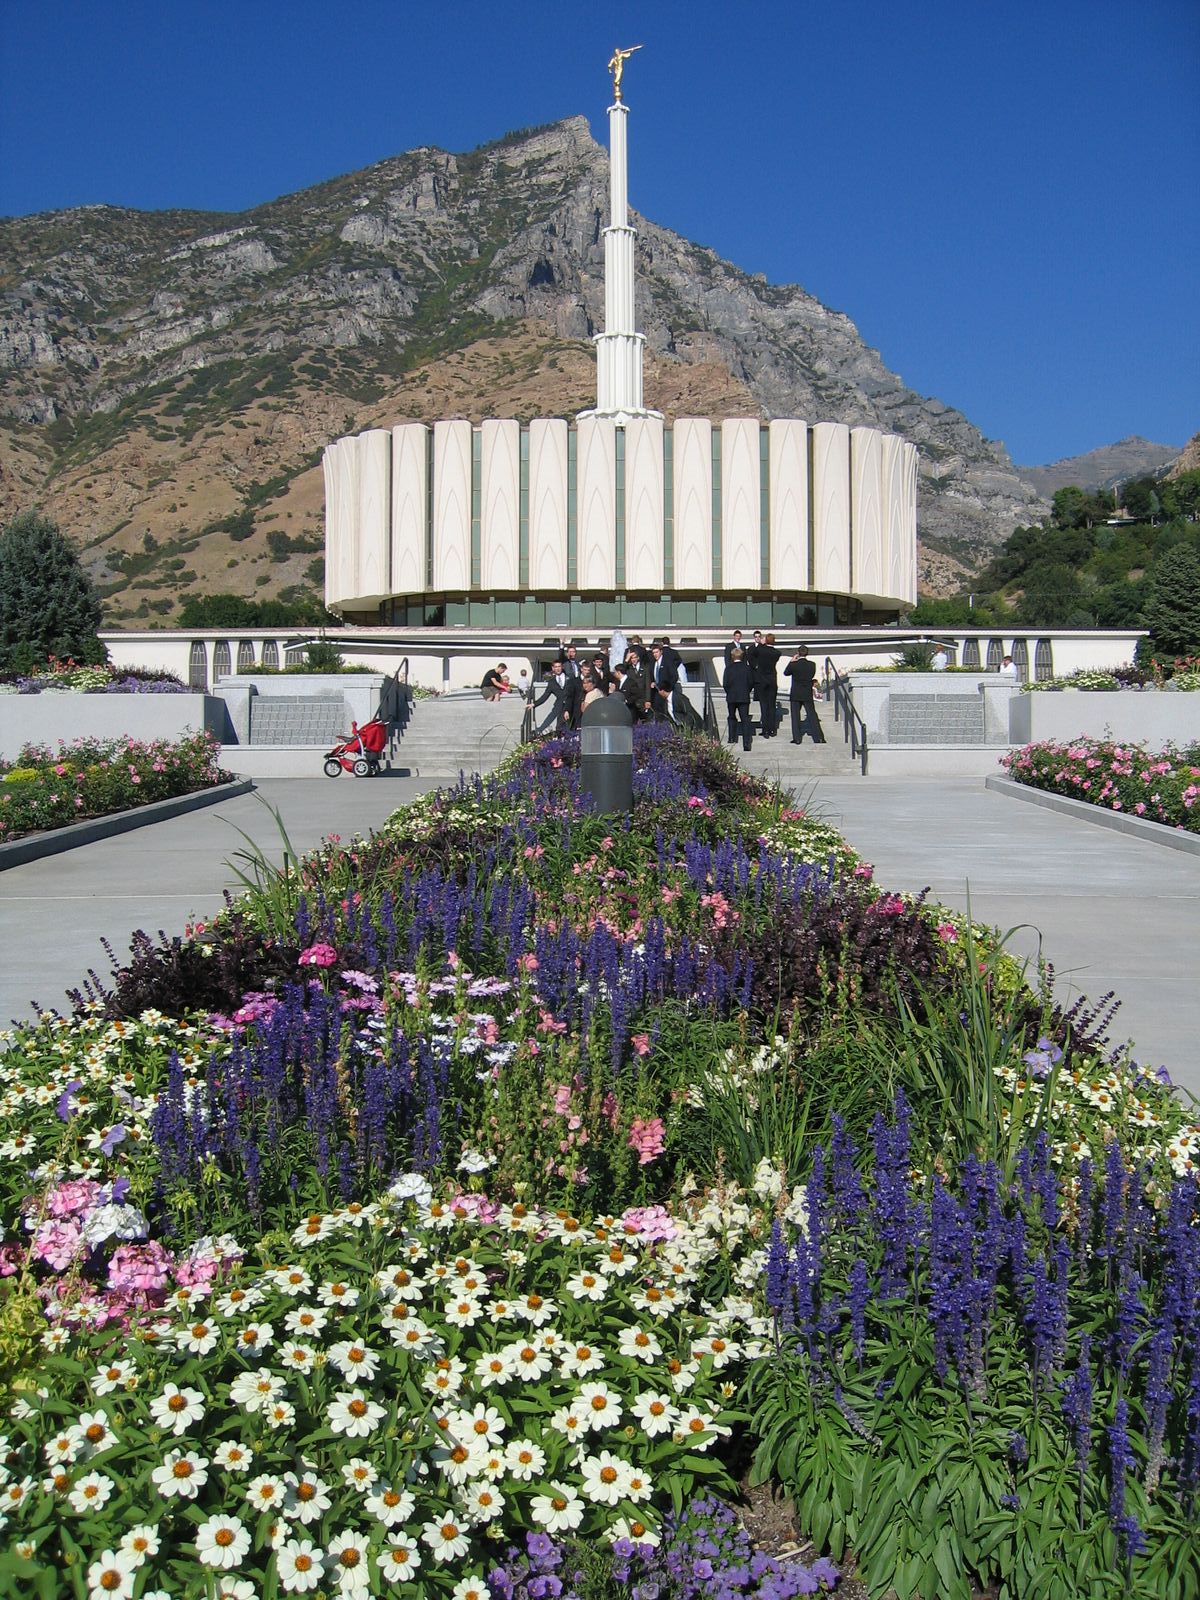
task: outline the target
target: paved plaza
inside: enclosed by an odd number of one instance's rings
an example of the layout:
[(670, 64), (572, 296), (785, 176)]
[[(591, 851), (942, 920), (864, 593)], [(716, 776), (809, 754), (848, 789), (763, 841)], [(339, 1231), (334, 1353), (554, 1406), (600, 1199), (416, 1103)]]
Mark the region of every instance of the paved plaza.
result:
[[(806, 793), (809, 808), (837, 826), (852, 845), (876, 865), (878, 882), (890, 889), (931, 891), (934, 899), (1000, 927), (1013, 930), (1012, 949), (1033, 959), (1040, 948), (1055, 965), (1062, 1000), (1114, 990), (1122, 1000), (1113, 1039), (1134, 1038), (1140, 1060), (1167, 1066), (1175, 1080), (1200, 1094), (1200, 859), (989, 791), (980, 778), (815, 778)], [(382, 777), (376, 780), (296, 779), (262, 783), (258, 791), (193, 813), (0, 873), (0, 1019), (29, 1019), (31, 1002), (57, 1007), (90, 966), (107, 975), (102, 937), (123, 957), (131, 930), (179, 932), (191, 918), (209, 916), (239, 884), (228, 862), (246, 845), (234, 826), (253, 836), (271, 861), (282, 855), (276, 823), (262, 800), (279, 809), (294, 847), (305, 851), (333, 832), (345, 839), (378, 825), (401, 803), (436, 785), (436, 780)]]

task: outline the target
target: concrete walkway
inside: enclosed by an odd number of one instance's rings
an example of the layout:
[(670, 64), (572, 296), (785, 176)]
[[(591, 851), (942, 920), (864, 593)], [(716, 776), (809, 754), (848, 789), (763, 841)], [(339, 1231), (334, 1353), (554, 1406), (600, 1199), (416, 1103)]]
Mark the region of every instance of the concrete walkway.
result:
[[(1080, 992), (1096, 998), (1113, 988), (1122, 1000), (1113, 1039), (1135, 1038), (1141, 1060), (1167, 1065), (1175, 1080), (1200, 1093), (1200, 860), (987, 791), (981, 779), (817, 778), (809, 791), (809, 809), (827, 818), (875, 867), (882, 886), (917, 891), (929, 886), (936, 901), (971, 911), (977, 920), (1015, 929), (1013, 950), (1032, 958), (1041, 946), (1057, 968), (1060, 995), (1067, 1003)], [(106, 977), (110, 968), (99, 941), (108, 936), (119, 958), (126, 954), (130, 930), (180, 932), (189, 919), (218, 910), (224, 889), (239, 887), (227, 863), (246, 844), (229, 823), (249, 832), (272, 862), (282, 855), (275, 822), (260, 800), (247, 796), (0, 874), (0, 1021), (30, 1018), (30, 1002), (57, 1007), (90, 966)], [(261, 784), (260, 794), (280, 810), (294, 847), (304, 851), (332, 832), (347, 838), (378, 825), (400, 804), (436, 784), (431, 779), (287, 779)]]
[(971, 913), (975, 920), (1014, 931), (1010, 949), (1032, 959), (1041, 951), (1056, 969), (1056, 995), (1067, 1005), (1081, 993), (1095, 1000), (1113, 989), (1122, 1003), (1111, 1030), (1114, 1043), (1133, 1038), (1140, 1061), (1167, 1066), (1174, 1081), (1200, 1095), (1200, 859), (989, 791), (980, 778), (871, 778), (854, 780), (816, 778), (806, 792), (809, 810), (831, 822), (876, 869), (877, 880), (887, 888), (917, 892), (928, 887), (934, 900)]

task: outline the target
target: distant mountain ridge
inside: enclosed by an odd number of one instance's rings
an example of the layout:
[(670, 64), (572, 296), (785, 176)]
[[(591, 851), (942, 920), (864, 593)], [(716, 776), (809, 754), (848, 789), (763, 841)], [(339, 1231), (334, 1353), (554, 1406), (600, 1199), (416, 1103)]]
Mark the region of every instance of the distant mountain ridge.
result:
[[(410, 418), (569, 415), (595, 402), (593, 334), (603, 328), (603, 230), (607, 207), (607, 156), (582, 116), (509, 136), (463, 156), (422, 147), (238, 215), (93, 207), (0, 221), (0, 518), (37, 502), (79, 540), (117, 623), (171, 617), (182, 597), (214, 588), (285, 596), (318, 590), (323, 541), (320, 448), (342, 433)], [(774, 285), (638, 216), (638, 315), (647, 339), (646, 401), (668, 414), (788, 416), (877, 426), (919, 445), (922, 570), (936, 584), (992, 552), (1017, 523), (1035, 522), (1047, 508), (1042, 496), (958, 410), (906, 388), (849, 321), (795, 285)]]
[(1085, 453), (1043, 466), (1017, 468), (1018, 474), (1042, 496), (1051, 496), (1058, 489), (1072, 485), (1085, 490), (1108, 489), (1129, 478), (1155, 474), (1172, 464), (1181, 453), (1181, 447), (1157, 444), (1135, 435)]

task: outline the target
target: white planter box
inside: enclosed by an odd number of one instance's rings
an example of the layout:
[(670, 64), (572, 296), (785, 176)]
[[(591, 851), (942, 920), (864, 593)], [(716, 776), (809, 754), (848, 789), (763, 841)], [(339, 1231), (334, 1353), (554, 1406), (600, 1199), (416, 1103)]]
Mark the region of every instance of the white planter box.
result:
[(1168, 743), (1183, 745), (1200, 740), (1200, 692), (1062, 690), (1015, 694), (1009, 706), (1009, 742), (1021, 746), (1044, 741), (1067, 742), (1078, 738), (1113, 739), (1160, 749)]
[(0, 759), (11, 762), (26, 743), (55, 745), (82, 737), (105, 739), (132, 737), (140, 741), (175, 740), (205, 730), (224, 740), (228, 728), (224, 703), (217, 697), (201, 694), (87, 694), (76, 692), (50, 691), (35, 695), (0, 695)]

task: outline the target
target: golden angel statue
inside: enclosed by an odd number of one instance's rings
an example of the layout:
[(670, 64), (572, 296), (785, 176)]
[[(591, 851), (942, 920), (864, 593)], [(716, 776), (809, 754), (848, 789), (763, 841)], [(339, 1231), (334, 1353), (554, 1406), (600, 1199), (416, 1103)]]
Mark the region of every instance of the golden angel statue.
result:
[(619, 47), (615, 48), (613, 56), (608, 64), (608, 68), (613, 77), (613, 85), (614, 101), (619, 104), (622, 100), (621, 85), (625, 61), (637, 50), (642, 49), (641, 44), (623, 49)]

